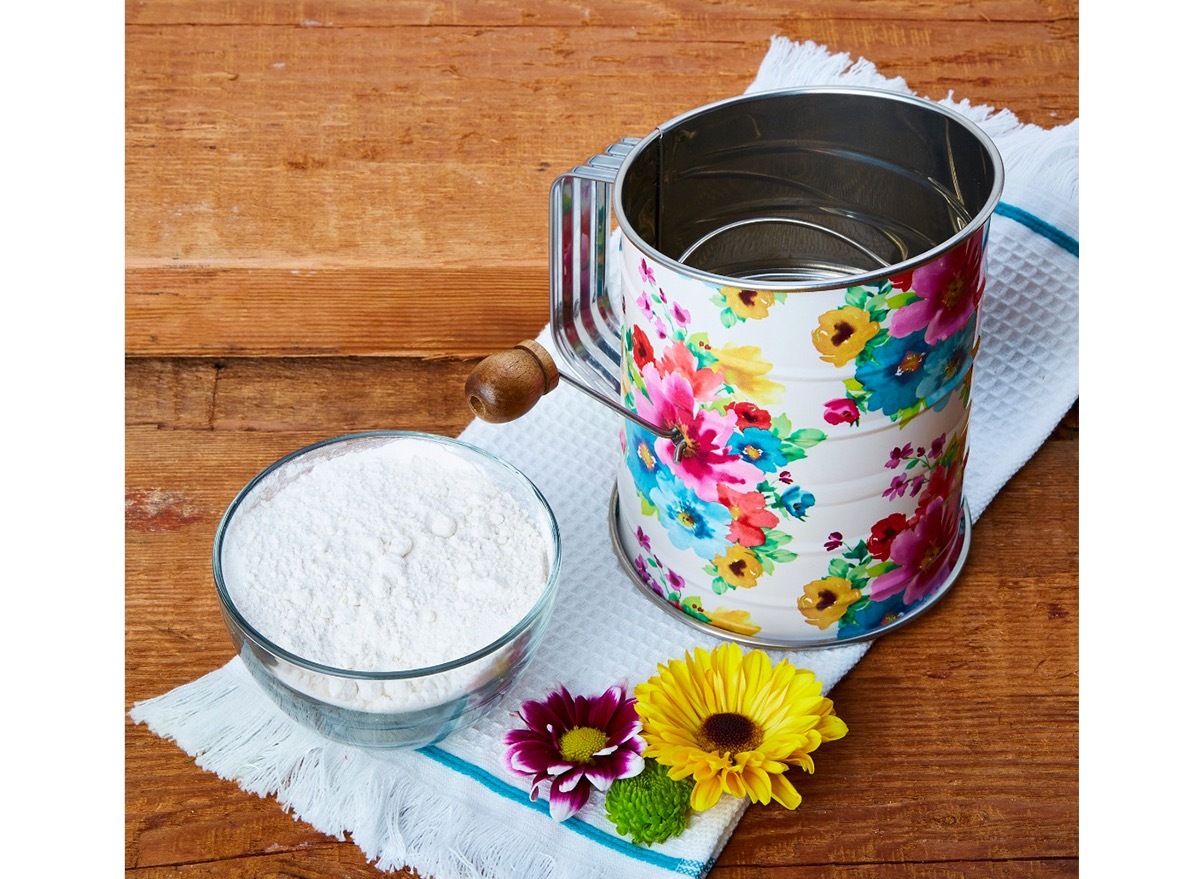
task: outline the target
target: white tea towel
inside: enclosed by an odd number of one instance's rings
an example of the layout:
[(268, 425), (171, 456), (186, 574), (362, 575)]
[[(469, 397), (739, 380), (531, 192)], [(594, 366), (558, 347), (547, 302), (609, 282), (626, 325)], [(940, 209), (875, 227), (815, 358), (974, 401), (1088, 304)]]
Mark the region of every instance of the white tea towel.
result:
[[(617, 416), (567, 387), (547, 396), (527, 417), (508, 425), (471, 424), (461, 437), (514, 463), (541, 488), (559, 519), (563, 550), (560, 593), (548, 634), (532, 664), (502, 705), (479, 724), (422, 751), (381, 756), (327, 741), (286, 718), (259, 689), (237, 659), (192, 683), (133, 706), (132, 718), (177, 743), (203, 767), (261, 796), (273, 795), (293, 815), (342, 840), (347, 834), (382, 871), (408, 865), (430, 879), (655, 879), (670, 875), (703, 876), (714, 862), (746, 807), (726, 797), (713, 809), (693, 817), (684, 835), (648, 849), (617, 836), (597, 794), (580, 814), (559, 825), (549, 817), (544, 799), (530, 803), (527, 780), (511, 776), (504, 766), (502, 737), (522, 699), (541, 698), (560, 683), (579, 695), (599, 693), (616, 681), (634, 685), (654, 674), (657, 663), (718, 642), (673, 618), (640, 596), (616, 562), (607, 533), (608, 500), (618, 460)], [(966, 496), (976, 519), (1005, 482), (1038, 448), (1078, 395), (1077, 122), (1051, 130), (1019, 125), (1010, 112), (946, 101), (978, 123), (995, 139), (1007, 167), (1007, 186), (992, 226), (981, 350), (977, 363)], [(870, 63), (776, 37), (750, 90), (813, 84), (861, 84), (908, 92), (903, 80), (883, 78)], [(866, 644), (790, 654), (793, 663), (812, 669), (828, 689), (866, 652)], [(838, 744), (832, 744), (817, 759), (836, 760)]]

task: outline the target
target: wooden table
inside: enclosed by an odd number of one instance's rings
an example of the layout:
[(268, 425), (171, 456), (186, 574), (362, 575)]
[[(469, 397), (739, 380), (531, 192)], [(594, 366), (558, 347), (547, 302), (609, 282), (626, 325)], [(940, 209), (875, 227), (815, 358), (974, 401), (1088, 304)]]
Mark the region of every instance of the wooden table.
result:
[[(237, 489), (266, 463), (311, 441), (349, 431), (399, 427), (453, 435), (470, 420), (460, 395), (464, 378), (480, 357), (536, 333), (546, 323), (546, 191), (552, 178), (623, 135), (641, 135), (678, 112), (745, 91), (775, 33), (870, 59), (923, 94), (1011, 108), (1021, 120), (1051, 127), (1078, 113), (1078, 6), (1069, 0), (739, 2), (666, 0), (651, 3), (379, 2), (130, 2), (126, 5), (127, 183), (126, 368), (127, 706), (216, 669), (232, 655), (211, 584), (209, 553), (216, 522)], [(750, 808), (711, 874), (713, 878), (1063, 876), (1077, 874), (1077, 421), (1072, 414), (992, 504), (977, 527), (966, 573), (936, 612), (876, 644), (832, 694), (852, 733), (800, 781), (805, 804), (795, 813), (771, 806)], [(175, 746), (126, 723), (126, 865), (130, 877), (377, 876), (352, 843), (339, 843), (200, 769)]]

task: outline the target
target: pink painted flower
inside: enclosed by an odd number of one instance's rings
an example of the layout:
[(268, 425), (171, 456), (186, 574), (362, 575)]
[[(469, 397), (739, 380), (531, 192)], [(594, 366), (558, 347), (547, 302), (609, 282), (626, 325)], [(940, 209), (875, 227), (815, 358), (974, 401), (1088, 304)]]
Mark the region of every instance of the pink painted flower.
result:
[(639, 526), (636, 533), (637, 541), (642, 548), (648, 552), (653, 550), (648, 536), (643, 529)]
[(881, 575), (871, 582), (871, 601), (881, 601), (903, 590), (905, 604), (910, 605), (924, 597), (940, 584), (944, 572), (943, 555), (956, 535), (959, 525), (959, 509), (953, 505), (948, 505), (940, 497), (929, 504), (911, 527), (898, 533), (891, 541), (889, 557), (898, 567)]
[(652, 284), (656, 283), (652, 268), (648, 265), (645, 259), (642, 259), (639, 269), (640, 277), (643, 282), (648, 282)]
[(643, 291), (636, 300), (636, 303), (646, 318), (650, 318), (653, 316), (651, 303), (646, 293)]
[(911, 443), (907, 443), (902, 447), (894, 447), (890, 454), (889, 459), (884, 465), (887, 469), (896, 469), (899, 465), (907, 460), (913, 454), (913, 448)]
[(834, 425), (845, 423), (857, 425), (861, 417), (860, 409), (854, 401), (848, 398), (841, 398), (825, 402), (824, 420), (828, 423)]
[(678, 429), (683, 437), (681, 454), (676, 462), (671, 440), (662, 437), (654, 442), (657, 456), (676, 476), (702, 500), (712, 502), (718, 501), (717, 486), (722, 483), (730, 486), (755, 485), (761, 476), (759, 469), (727, 448), (738, 422), (733, 412), (720, 413), (698, 407), (692, 383), (686, 375), (673, 372), (661, 376), (654, 365), (648, 365), (643, 374), (647, 396), (637, 396), (636, 405), (638, 414), (659, 426)]
[(667, 327), (661, 318), (655, 318), (654, 322), (655, 332), (660, 339), (664, 339), (668, 338), (669, 334)]
[(681, 327), (685, 326), (690, 322), (691, 316), (689, 312), (677, 303), (672, 303), (672, 316), (676, 324), (680, 325)]
[(977, 234), (935, 261), (915, 269), (912, 274), (911, 289), (920, 299), (894, 311), (891, 316), (890, 335), (900, 339), (923, 329), (925, 342), (931, 345), (947, 339), (966, 325), (975, 311), (983, 294), (985, 277), (983, 262), (982, 233)]
[(908, 483), (907, 477), (904, 473), (893, 477), (889, 488), (885, 489), (881, 496), (886, 499), (894, 500), (902, 497), (905, 495)]
[(584, 807), (593, 789), (606, 792), (614, 781), (635, 776), (643, 770), (645, 742), (638, 734), (642, 726), (635, 709), (635, 699), (627, 698), (623, 687), (613, 686), (600, 696), (592, 697), (573, 696), (562, 686), (543, 701), (531, 700), (523, 702), (519, 714), (526, 727), (509, 730), (505, 735), (507, 765), (514, 773), (532, 777), (530, 799), (536, 802), (542, 782), (549, 782), (549, 810), (555, 821), (563, 821)]
[(697, 358), (683, 341), (675, 341), (666, 348), (659, 362), (662, 372), (676, 374), (686, 377), (692, 388), (694, 399), (698, 402), (708, 402), (715, 398), (716, 393), (723, 385), (723, 378), (709, 367), (698, 368)]

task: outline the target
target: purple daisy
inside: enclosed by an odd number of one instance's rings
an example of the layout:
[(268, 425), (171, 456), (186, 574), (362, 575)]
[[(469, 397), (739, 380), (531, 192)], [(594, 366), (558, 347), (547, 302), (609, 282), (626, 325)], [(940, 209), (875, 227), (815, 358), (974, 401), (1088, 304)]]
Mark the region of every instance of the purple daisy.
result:
[(641, 754), (646, 744), (639, 735), (642, 725), (634, 707), (635, 699), (627, 698), (623, 686), (612, 686), (602, 695), (593, 697), (573, 696), (561, 685), (542, 701), (530, 700), (522, 704), (519, 715), (527, 728), (510, 730), (505, 735), (507, 764), (514, 773), (532, 777), (530, 799), (536, 802), (542, 782), (549, 781), (549, 809), (553, 820), (563, 821), (584, 807), (593, 788), (606, 792), (615, 780), (637, 776), (645, 766)]

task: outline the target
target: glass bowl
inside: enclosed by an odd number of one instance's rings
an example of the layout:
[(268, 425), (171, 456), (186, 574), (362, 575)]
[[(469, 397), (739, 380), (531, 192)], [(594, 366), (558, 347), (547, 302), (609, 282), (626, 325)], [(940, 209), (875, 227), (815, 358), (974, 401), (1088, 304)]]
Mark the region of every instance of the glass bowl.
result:
[[(213, 551), (213, 572), (223, 618), (243, 662), (259, 685), (286, 714), (328, 738), (351, 745), (380, 749), (416, 748), (436, 742), (454, 730), (475, 723), (499, 702), (531, 660), (546, 630), (556, 593), (561, 560), (558, 525), (546, 500), (528, 478), (510, 464), (472, 445), (439, 436), (401, 431), (382, 431), (335, 437), (295, 451), (263, 470), (236, 495), (217, 528)], [(230, 593), (244, 595), (237, 585), (240, 546), (231, 559), (230, 552), (248, 526), (240, 524), (239, 513), (272, 498), (278, 491), (322, 462), (347, 454), (399, 442), (450, 454), (514, 499), (541, 537), (546, 551), (546, 579), (539, 596), (522, 618), (505, 633), (471, 652), (423, 667), (385, 671), (338, 668), (289, 651), (265, 635), (243, 615)], [(393, 636), (406, 642), (426, 636), (420, 618)], [(452, 589), (443, 582), (423, 582), (423, 590)]]

